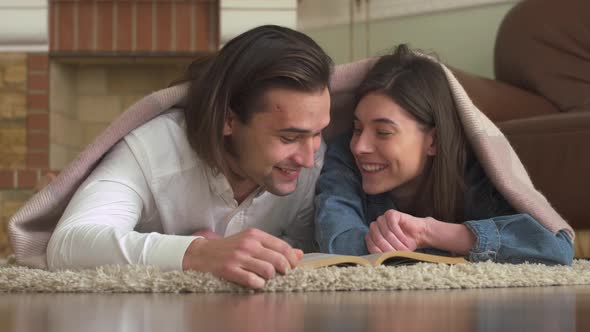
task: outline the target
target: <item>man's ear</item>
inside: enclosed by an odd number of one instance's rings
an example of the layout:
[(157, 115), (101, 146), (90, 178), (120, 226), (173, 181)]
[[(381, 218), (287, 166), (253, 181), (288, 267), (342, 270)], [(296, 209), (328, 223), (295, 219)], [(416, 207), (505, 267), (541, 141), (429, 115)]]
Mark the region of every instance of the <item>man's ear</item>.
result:
[(435, 156), (437, 153), (437, 137), (436, 128), (432, 128), (428, 134), (427, 141), (428, 146), (427, 147), (427, 155), (430, 156)]
[(233, 127), (236, 117), (235, 113), (231, 110), (229, 110), (226, 114), (224, 122), (223, 133), (224, 136), (229, 136), (231, 135), (233, 131)]

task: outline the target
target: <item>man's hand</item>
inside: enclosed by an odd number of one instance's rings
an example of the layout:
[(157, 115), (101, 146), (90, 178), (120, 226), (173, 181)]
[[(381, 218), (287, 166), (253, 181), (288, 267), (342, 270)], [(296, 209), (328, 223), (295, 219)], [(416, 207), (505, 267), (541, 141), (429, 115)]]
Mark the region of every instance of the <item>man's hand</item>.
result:
[(289, 244), (276, 237), (257, 229), (250, 229), (226, 238), (213, 239), (207, 238), (194, 240), (189, 246), (184, 256), (183, 263), (183, 270), (194, 270), (212, 273), (217, 276), (232, 282), (251, 288), (263, 288), (266, 281), (274, 277), (276, 273), (286, 274), (290, 269), (294, 268), (303, 254), (302, 250), (292, 248)]
[(221, 236), (214, 232), (208, 229), (204, 229), (191, 234), (194, 236), (201, 236), (207, 239), (211, 240), (212, 239), (220, 239), (221, 237)]
[(413, 251), (427, 246), (426, 237), (429, 224), (427, 218), (419, 218), (392, 209), (387, 211), (375, 221), (370, 224), (369, 231), (365, 238), (367, 248), (370, 253), (379, 253), (398, 250)]

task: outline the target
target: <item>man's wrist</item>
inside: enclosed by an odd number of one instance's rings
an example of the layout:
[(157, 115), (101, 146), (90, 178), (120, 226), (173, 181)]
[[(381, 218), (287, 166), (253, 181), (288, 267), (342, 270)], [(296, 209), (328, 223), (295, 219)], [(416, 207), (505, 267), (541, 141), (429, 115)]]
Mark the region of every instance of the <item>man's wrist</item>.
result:
[(182, 266), (182, 271), (191, 270), (197, 270), (197, 271), (201, 270), (199, 264), (199, 260), (194, 258), (201, 256), (199, 254), (200, 249), (209, 241), (204, 237), (196, 237), (190, 244), (185, 252), (183, 259)]
[(154, 234), (154, 240), (147, 250), (145, 263), (148, 265), (158, 266), (163, 271), (177, 271), (182, 270), (183, 262), (187, 249), (196, 237), (192, 236), (164, 234)]

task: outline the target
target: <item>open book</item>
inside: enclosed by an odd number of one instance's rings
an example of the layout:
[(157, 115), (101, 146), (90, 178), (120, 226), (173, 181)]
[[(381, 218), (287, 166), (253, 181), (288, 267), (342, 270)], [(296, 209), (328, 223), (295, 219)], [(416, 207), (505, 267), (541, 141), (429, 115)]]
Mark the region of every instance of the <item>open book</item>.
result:
[(299, 267), (312, 267), (314, 268), (328, 266), (348, 266), (353, 265), (368, 266), (391, 265), (406, 265), (421, 262), (452, 264), (469, 263), (464, 257), (453, 257), (443, 256), (407, 251), (392, 251), (385, 253), (380, 253), (362, 256), (356, 256), (340, 255), (320, 253), (309, 253), (304, 255), (297, 265)]

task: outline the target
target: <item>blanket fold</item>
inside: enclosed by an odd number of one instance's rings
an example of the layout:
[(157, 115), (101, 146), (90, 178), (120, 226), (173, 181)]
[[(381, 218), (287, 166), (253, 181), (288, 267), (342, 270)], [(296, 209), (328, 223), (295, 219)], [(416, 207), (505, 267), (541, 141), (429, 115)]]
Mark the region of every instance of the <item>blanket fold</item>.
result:
[[(184, 104), (189, 85), (185, 83), (152, 93), (140, 100), (123, 113), (103, 132), (71, 163), (47, 186), (34, 195), (10, 220), (8, 226), (9, 237), (18, 263), (39, 268), (46, 268), (46, 250), (50, 237), (71, 197), (109, 149), (131, 131), (174, 106)], [(574, 239), (574, 231), (560, 215), (555, 211), (544, 196), (536, 190), (520, 160), (506, 138), (494, 124), (473, 104), (463, 88), (448, 68), (443, 65), (468, 139), (488, 176), (497, 188), (517, 211), (530, 214), (554, 234), (563, 229)], [(334, 126), (343, 125), (343, 121), (337, 120), (351, 118), (352, 105), (350, 103), (354, 90), (374, 63), (374, 59), (366, 59), (354, 63), (337, 66), (331, 80), (332, 103), (335, 109), (331, 111), (333, 124), (327, 129), (335, 132)]]

